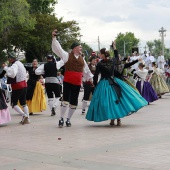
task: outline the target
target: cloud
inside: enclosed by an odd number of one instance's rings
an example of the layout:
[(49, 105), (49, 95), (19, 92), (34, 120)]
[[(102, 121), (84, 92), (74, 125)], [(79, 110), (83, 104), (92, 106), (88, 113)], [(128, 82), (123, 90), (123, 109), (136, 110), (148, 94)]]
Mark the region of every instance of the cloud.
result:
[(63, 16), (65, 20), (75, 20), (78, 22), (81, 29), (82, 41), (86, 42), (92, 46), (97, 49), (97, 40), (99, 35), (102, 45), (108, 46), (112, 40), (115, 38), (118, 33), (133, 32), (137, 38), (141, 39), (141, 46), (144, 46), (146, 42), (152, 40), (160, 38), (158, 30), (163, 26), (167, 31), (165, 39), (166, 47), (170, 47), (170, 24), (169, 26), (170, 20), (170, 1), (168, 0), (125, 0), (118, 0), (120, 1), (114, 0), (83, 0), (79, 1), (71, 0), (59, 0), (56, 6), (56, 10), (57, 16)]
[(118, 16), (114, 15), (116, 16), (107, 16), (101, 17), (101, 21), (102, 20), (105, 22), (109, 22), (107, 23), (114, 22), (118, 22), (127, 21), (125, 20), (127, 19), (122, 17), (117, 15)]

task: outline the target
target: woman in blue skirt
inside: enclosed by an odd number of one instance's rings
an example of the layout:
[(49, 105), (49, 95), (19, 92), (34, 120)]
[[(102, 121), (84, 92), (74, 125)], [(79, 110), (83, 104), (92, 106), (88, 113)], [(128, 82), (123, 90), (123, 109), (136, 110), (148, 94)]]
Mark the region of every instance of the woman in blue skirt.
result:
[[(100, 50), (100, 56), (102, 60), (98, 63), (96, 67), (96, 71), (94, 75), (94, 81), (95, 89), (88, 111), (86, 117), (86, 119), (90, 121), (99, 122), (108, 120), (112, 120), (110, 124), (114, 126), (114, 120), (117, 119), (117, 125), (120, 126), (121, 124), (121, 119), (119, 118), (122, 118), (131, 114), (138, 111), (141, 108), (147, 105), (148, 104), (146, 100), (135, 90), (126, 83), (119, 79), (114, 77), (114, 67), (115, 59), (114, 61), (110, 59), (109, 58), (110, 55), (108, 51), (104, 48)], [(97, 83), (99, 74), (101, 74), (101, 78), (97, 85)], [(114, 44), (113, 42), (114, 50), (116, 50), (115, 42)]]

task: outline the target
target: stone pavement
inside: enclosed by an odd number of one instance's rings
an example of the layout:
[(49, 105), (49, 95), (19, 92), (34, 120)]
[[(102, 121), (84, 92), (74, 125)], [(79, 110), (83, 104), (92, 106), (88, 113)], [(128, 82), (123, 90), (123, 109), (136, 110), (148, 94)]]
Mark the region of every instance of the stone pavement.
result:
[[(170, 94), (166, 94), (163, 98), (144, 108), (132, 115), (123, 119), (121, 128), (116, 126), (112, 127), (109, 126), (109, 121), (97, 123), (87, 121), (81, 113), (81, 99), (79, 103), (79, 106), (72, 119), (72, 127), (57, 128), (59, 116), (59, 109), (57, 109), (57, 115), (51, 118), (49, 109), (41, 113), (31, 116), (31, 125), (21, 125), (17, 122), (22, 118), (11, 109), (12, 122), (6, 125), (0, 126), (0, 170), (170, 170)], [(82, 91), (80, 94), (80, 99), (82, 98)]]

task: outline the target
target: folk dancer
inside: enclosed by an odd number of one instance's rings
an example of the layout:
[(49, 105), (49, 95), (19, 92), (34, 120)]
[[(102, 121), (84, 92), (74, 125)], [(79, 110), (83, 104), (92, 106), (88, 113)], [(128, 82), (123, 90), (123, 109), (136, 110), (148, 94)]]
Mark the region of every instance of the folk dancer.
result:
[(57, 30), (52, 31), (52, 48), (53, 52), (63, 60), (65, 64), (65, 70), (63, 84), (63, 100), (61, 108), (61, 118), (59, 121), (59, 127), (63, 127), (64, 123), (64, 116), (67, 109), (68, 104), (69, 108), (66, 122), (66, 126), (70, 128), (71, 124), (70, 120), (76, 109), (78, 104), (78, 98), (82, 82), (82, 77), (87, 81), (93, 82), (93, 75), (90, 71), (88, 66), (82, 55), (82, 48), (80, 44), (81, 43), (75, 42), (71, 45), (71, 49), (72, 49), (71, 53), (64, 51), (59, 43), (56, 39), (56, 36)]
[(169, 64), (165, 74), (166, 74), (166, 82), (168, 86), (168, 87), (170, 91), (170, 64)]
[[(88, 110), (86, 115), (86, 119), (90, 121), (98, 122), (105, 121), (110, 119), (112, 120), (112, 124), (110, 125), (113, 125), (115, 119), (117, 119), (117, 125), (120, 126), (121, 124), (121, 118), (122, 118), (131, 114), (135, 112), (141, 108), (147, 105), (147, 101), (135, 90), (132, 88), (127, 84), (118, 78), (114, 77), (114, 67), (115, 61), (111, 59), (109, 59), (110, 53), (104, 48), (100, 50), (100, 55), (102, 60), (98, 63), (96, 67), (96, 71), (94, 76), (94, 80), (95, 90)], [(98, 76), (100, 72), (101, 74), (101, 78), (99, 82), (98, 81)]]
[[(7, 105), (6, 102), (4, 94), (5, 94), (4, 90), (2, 86), (4, 85), (0, 83), (0, 125), (5, 124), (11, 121), (11, 118), (9, 110)], [(5, 71), (1, 71), (3, 72), (0, 74), (0, 78), (4, 77), (4, 76), (6, 72)]]
[[(132, 57), (130, 57), (130, 62), (137, 61), (140, 57), (136, 51), (134, 52)], [(138, 62), (134, 63), (131, 67), (133, 67), (131, 68), (137, 70), (138, 68)]]
[(53, 55), (48, 55), (47, 58), (47, 63), (45, 64), (40, 65), (35, 71), (35, 74), (38, 75), (44, 75), (45, 81), (45, 86), (47, 94), (48, 100), (48, 104), (51, 111), (51, 116), (57, 115), (56, 114), (55, 110), (58, 105), (60, 96), (61, 89), (59, 83), (58, 85), (57, 74), (58, 69), (60, 69), (64, 64), (65, 63), (61, 60), (57, 62), (56, 61)]
[(27, 103), (29, 109), (30, 115), (31, 115), (36, 112), (43, 112), (41, 111), (46, 110), (46, 100), (44, 92), (44, 88), (41, 83), (40, 81), (41, 77), (41, 75), (37, 75), (36, 76), (35, 71), (38, 67), (38, 63), (37, 59), (34, 59), (32, 63), (32, 67), (26, 67), (27, 72), (28, 70), (29, 78), (27, 82), (28, 86), (27, 89), (27, 93), (26, 97)]
[[(11, 104), (13, 109), (17, 112), (22, 115), (22, 117), (21, 124), (30, 123), (29, 116), (29, 112), (28, 107), (26, 103), (26, 94), (27, 90), (26, 75), (26, 70), (21, 62), (17, 60), (16, 55), (14, 52), (8, 52), (8, 59), (10, 64), (11, 62), (12, 66), (9, 67), (5, 64), (2, 65), (3, 69), (6, 71), (7, 79), (7, 84), (11, 84), (12, 89)], [(18, 101), (19, 101), (21, 106), (22, 106), (23, 110), (17, 105)]]
[(162, 74), (165, 72), (161, 69), (156, 67), (156, 63), (154, 61), (152, 64), (153, 73), (151, 75), (150, 81), (149, 81), (151, 85), (157, 94), (159, 98), (161, 98), (163, 94), (168, 93), (169, 93), (169, 90), (167, 85), (164, 79), (161, 75)]
[(148, 70), (144, 68), (146, 66), (142, 63), (139, 63), (139, 67), (138, 65), (139, 69), (138, 70), (134, 72), (134, 78), (138, 79), (137, 80), (136, 87), (142, 96), (148, 103), (149, 104), (151, 102), (158, 100), (157, 94), (156, 93), (149, 82), (146, 79), (148, 74)]
[[(89, 81), (84, 81), (84, 95), (82, 103), (82, 115), (84, 115), (86, 110), (87, 104), (87, 103), (90, 99), (90, 95), (92, 95), (94, 91), (94, 85)], [(95, 57), (91, 57), (89, 62), (91, 63), (88, 65), (88, 66), (92, 74), (94, 75), (96, 68), (96, 59)]]
[(164, 57), (160, 51), (160, 55), (158, 56), (157, 63), (158, 68), (162, 69), (163, 70), (164, 70), (164, 66), (166, 62), (165, 61)]
[(151, 52), (148, 52), (148, 55), (145, 61), (145, 66), (147, 69), (151, 69), (152, 67), (152, 62), (155, 62), (155, 60), (154, 56), (151, 55)]

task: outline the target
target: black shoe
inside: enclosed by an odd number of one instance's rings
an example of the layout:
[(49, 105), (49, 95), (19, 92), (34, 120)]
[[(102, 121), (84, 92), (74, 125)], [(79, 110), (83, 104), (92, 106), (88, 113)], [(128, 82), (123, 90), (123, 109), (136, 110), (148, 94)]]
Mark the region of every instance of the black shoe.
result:
[(23, 116), (21, 122), (19, 123), (23, 125), (28, 122), (28, 117), (27, 116)]
[(55, 116), (56, 115), (55, 108), (53, 106), (51, 116)]
[(29, 112), (29, 115), (33, 115), (32, 111), (30, 114)]
[(110, 126), (114, 126), (115, 124), (114, 120), (115, 121), (113, 118), (110, 122)]
[(71, 123), (69, 119), (67, 119), (66, 124), (67, 127), (71, 127)]
[(85, 113), (85, 109), (82, 109), (82, 115), (86, 114)]
[(59, 121), (58, 127), (59, 126), (61, 129), (63, 127), (64, 123), (64, 121), (62, 117)]
[(121, 126), (122, 124), (121, 123), (121, 119), (117, 119), (117, 126)]

